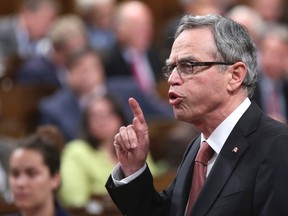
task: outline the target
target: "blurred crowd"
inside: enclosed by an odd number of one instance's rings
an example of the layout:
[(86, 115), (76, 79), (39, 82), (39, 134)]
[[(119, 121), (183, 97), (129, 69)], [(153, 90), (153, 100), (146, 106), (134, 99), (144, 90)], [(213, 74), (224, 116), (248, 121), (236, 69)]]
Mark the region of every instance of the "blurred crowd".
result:
[[(252, 35), (258, 49), (258, 81), (253, 98), (264, 111), (277, 120), (287, 124), (288, 114), (288, 24), (284, 16), (285, 0), (252, 0), (245, 4), (241, 1), (233, 0), (179, 0), (180, 14), (165, 20), (165, 25), (155, 31), (155, 14), (150, 6), (141, 1), (93, 0), (74, 0), (75, 9), (73, 13), (61, 13), (63, 6), (56, 0), (24, 0), (17, 13), (0, 17), (0, 91), (4, 92), (20, 86), (34, 86), (36, 91), (45, 86), (53, 87), (52, 92), (37, 99), (35, 114), (37, 117), (32, 130), (44, 125), (49, 125), (57, 128), (63, 136), (64, 142), (59, 173), (62, 177), (61, 185), (57, 179), (57, 196), (63, 205), (71, 207), (82, 207), (87, 205), (91, 196), (107, 194), (104, 184), (117, 161), (113, 147), (113, 139), (121, 125), (128, 125), (133, 118), (128, 103), (128, 98), (133, 97), (137, 99), (149, 124), (154, 125), (155, 131), (150, 132), (155, 136), (154, 150), (160, 149), (161, 153), (154, 153), (152, 145), (148, 163), (154, 175), (161, 175), (180, 161), (174, 161), (197, 132), (194, 128), (174, 121), (174, 116), (166, 98), (166, 82), (161, 72), (173, 42), (174, 33), (180, 17), (186, 14), (201, 15), (215, 13), (226, 16), (244, 25)], [(18, 148), (19, 137), (9, 136), (0, 130), (0, 193), (4, 201), (13, 202), (15, 194), (9, 188), (18, 184), (13, 179), (15, 172), (10, 170), (10, 162), (17, 171), (16, 164), (8, 156)], [(0, 97), (0, 118), (5, 105)], [(154, 40), (159, 33), (163, 38), (160, 44)], [(7, 88), (7, 79), (10, 84)]]

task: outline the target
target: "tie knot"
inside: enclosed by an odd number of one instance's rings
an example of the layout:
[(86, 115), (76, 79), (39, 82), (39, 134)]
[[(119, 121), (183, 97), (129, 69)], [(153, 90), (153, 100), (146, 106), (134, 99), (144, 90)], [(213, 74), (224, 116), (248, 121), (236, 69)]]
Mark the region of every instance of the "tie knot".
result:
[(195, 161), (196, 161), (203, 164), (203, 165), (207, 166), (208, 161), (212, 158), (213, 154), (213, 150), (208, 144), (206, 141), (203, 141), (200, 146), (200, 148), (196, 157)]

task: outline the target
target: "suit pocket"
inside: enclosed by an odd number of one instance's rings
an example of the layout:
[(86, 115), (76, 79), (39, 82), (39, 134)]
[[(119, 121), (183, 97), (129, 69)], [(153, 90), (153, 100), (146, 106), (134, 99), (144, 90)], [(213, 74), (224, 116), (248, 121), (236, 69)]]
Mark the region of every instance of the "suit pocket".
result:
[(230, 206), (236, 204), (240, 201), (244, 191), (243, 186), (238, 180), (236, 181), (231, 181), (227, 183), (227, 184), (223, 189), (216, 201), (214, 205), (214, 208), (222, 207), (226, 206)]
[(241, 198), (243, 194), (243, 192), (241, 191), (233, 191), (235, 192), (220, 195), (220, 197), (218, 197), (213, 207), (214, 208), (227, 207), (235, 205), (239, 205), (240, 200), (241, 202)]
[(238, 187), (228, 188), (224, 188), (224, 189), (221, 194), (221, 197), (227, 197), (235, 195), (242, 192), (243, 190), (244, 189), (240, 186)]

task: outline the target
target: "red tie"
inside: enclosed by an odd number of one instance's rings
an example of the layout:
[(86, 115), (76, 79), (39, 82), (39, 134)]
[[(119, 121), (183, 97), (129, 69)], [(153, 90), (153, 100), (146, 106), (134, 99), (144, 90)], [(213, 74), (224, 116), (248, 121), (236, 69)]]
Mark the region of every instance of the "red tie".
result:
[(189, 216), (194, 203), (198, 196), (204, 183), (206, 177), (207, 165), (208, 161), (212, 158), (213, 154), (213, 149), (206, 143), (208, 142), (203, 141), (198, 152), (195, 160), (193, 173), (191, 191), (190, 189), (190, 194), (188, 206), (186, 216)]
[(279, 102), (279, 95), (277, 90), (277, 86), (278, 85), (274, 84), (272, 89), (268, 98), (269, 99), (268, 102), (268, 114), (272, 114), (273, 115), (278, 114), (280, 113)]
[(141, 54), (135, 53), (132, 55), (131, 62), (131, 67), (133, 75), (137, 83), (142, 91), (147, 93), (147, 92), (152, 91), (150, 90), (154, 88), (153, 87), (151, 83), (151, 79), (149, 78), (148, 71), (145, 70), (144, 62), (143, 57)]

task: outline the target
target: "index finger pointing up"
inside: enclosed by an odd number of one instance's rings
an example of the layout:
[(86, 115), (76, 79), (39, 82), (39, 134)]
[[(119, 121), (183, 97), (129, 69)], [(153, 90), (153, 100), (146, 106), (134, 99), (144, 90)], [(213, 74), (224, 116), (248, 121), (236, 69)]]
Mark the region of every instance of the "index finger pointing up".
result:
[(146, 123), (143, 112), (137, 101), (133, 98), (129, 98), (129, 104), (134, 116), (134, 118), (137, 117), (140, 121), (142, 123)]

